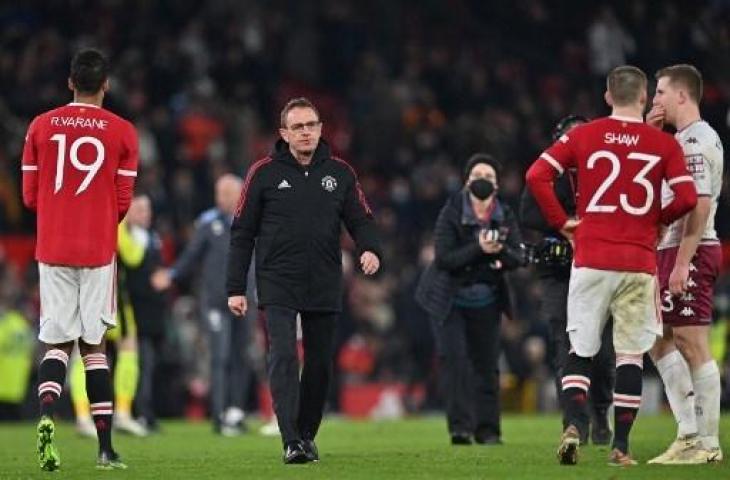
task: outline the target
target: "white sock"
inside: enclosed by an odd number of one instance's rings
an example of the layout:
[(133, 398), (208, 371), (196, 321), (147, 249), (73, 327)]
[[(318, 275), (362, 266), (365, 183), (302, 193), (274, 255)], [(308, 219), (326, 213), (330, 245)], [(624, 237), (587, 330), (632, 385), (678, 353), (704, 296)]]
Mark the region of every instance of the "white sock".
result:
[(692, 378), (695, 394), (697, 426), (700, 437), (705, 448), (719, 448), (719, 431), (721, 388), (721, 382), (719, 370), (715, 361), (711, 360), (692, 372)]
[(690, 373), (689, 366), (678, 350), (674, 351), (664, 356), (656, 362), (657, 369), (663, 381), (668, 400), (678, 426), (678, 436), (692, 435), (698, 433), (697, 417), (695, 411), (695, 395), (693, 391), (693, 378)]

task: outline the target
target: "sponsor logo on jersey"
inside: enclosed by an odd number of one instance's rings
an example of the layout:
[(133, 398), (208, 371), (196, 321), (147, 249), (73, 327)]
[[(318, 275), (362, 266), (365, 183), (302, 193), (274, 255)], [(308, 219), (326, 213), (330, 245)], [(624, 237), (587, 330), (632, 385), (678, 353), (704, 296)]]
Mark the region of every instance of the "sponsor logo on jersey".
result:
[(689, 272), (696, 272), (698, 271), (694, 263), (690, 262), (689, 267)]
[(692, 293), (688, 292), (685, 292), (680, 298), (681, 301), (690, 302), (694, 301), (695, 299), (694, 295)]
[(279, 190), (288, 189), (292, 188), (292, 187), (289, 182), (285, 179), (283, 179), (279, 184), (277, 188)]
[(607, 132), (604, 136), (604, 143), (609, 144), (619, 144), (629, 146), (633, 146), (638, 145), (640, 138), (640, 134), (632, 135), (624, 133), (619, 133)]
[(685, 155), (685, 159), (689, 173), (703, 173), (705, 169), (704, 166), (704, 156), (701, 154), (691, 154), (689, 155)]
[(685, 143), (690, 144), (697, 144), (699, 143), (697, 139), (694, 137), (689, 137), (685, 142)]
[(690, 277), (689, 278), (687, 282), (687, 286), (690, 288), (696, 287), (697, 285), (695, 281)]

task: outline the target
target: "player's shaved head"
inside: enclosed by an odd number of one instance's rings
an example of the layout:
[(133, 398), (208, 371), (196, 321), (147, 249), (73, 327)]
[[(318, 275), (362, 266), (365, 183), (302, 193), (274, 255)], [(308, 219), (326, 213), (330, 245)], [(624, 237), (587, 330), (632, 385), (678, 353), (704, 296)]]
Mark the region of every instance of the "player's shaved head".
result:
[(109, 62), (103, 53), (97, 49), (89, 48), (78, 51), (73, 58), (71, 63), (69, 79), (75, 91), (85, 95), (93, 95), (99, 92), (102, 88), (108, 77), (109, 71)]
[(658, 80), (663, 77), (667, 77), (672, 86), (684, 89), (691, 100), (699, 104), (703, 94), (703, 80), (702, 75), (697, 68), (692, 65), (686, 64), (677, 64), (658, 70), (655, 75), (655, 79)]
[(613, 101), (613, 105), (621, 107), (637, 103), (646, 91), (647, 85), (647, 78), (644, 72), (636, 67), (627, 65), (614, 68), (609, 74), (607, 78), (607, 89)]
[(224, 174), (216, 180), (215, 188), (216, 204), (218, 208), (228, 214), (233, 214), (235, 211), (237, 206), (242, 184), (241, 178), (232, 174)]

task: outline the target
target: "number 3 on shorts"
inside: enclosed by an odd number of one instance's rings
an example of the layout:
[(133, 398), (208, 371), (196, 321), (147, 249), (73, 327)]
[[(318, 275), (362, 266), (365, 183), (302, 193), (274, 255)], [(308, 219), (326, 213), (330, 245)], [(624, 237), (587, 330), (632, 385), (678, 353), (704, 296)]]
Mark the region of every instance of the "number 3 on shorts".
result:
[(671, 292), (669, 290), (665, 290), (663, 295), (661, 308), (663, 312), (669, 312), (673, 310), (674, 309), (674, 305)]

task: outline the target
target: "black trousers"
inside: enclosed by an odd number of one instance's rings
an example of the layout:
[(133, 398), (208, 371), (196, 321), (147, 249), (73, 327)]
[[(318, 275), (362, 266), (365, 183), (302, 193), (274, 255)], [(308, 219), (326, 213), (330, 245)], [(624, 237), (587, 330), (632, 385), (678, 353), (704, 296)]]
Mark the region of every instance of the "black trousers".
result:
[(450, 434), (473, 435), (480, 436), (501, 435), (500, 419), (499, 384), (499, 371), (498, 366), (500, 331), (500, 315), (498, 306), (494, 304), (483, 308), (467, 308), (455, 307), (444, 322), (432, 320), (441, 368), (440, 374), (442, 389), (445, 398), (448, 428)]
[[(269, 381), (273, 400), (273, 404), (284, 444), (301, 439), (314, 439), (321, 423), (332, 374), (335, 326), (338, 314), (333, 312), (298, 312), (290, 308), (277, 306), (268, 306), (264, 308), (269, 342), (268, 365)], [(304, 358), (300, 376), (299, 363), (297, 353), (297, 313), (301, 313), (301, 320)]]
[[(567, 275), (541, 276), (543, 292), (541, 311), (543, 320), (549, 322), (551, 330), (551, 340), (554, 354), (553, 363), (556, 373), (556, 388), (561, 404), (561, 410), (565, 411), (562, 404), (562, 386), (561, 381), (564, 369), (570, 349), (569, 337), (566, 331), (567, 321), (567, 302), (569, 287), (569, 279)], [(603, 332), (601, 349), (593, 359), (593, 369), (591, 375), (591, 385), (589, 393), (590, 405), (578, 427), (583, 431), (588, 425), (590, 416), (598, 416), (605, 415), (613, 400), (613, 393), (615, 381), (615, 352), (613, 347), (612, 330), (612, 324), (610, 320)], [(564, 417), (563, 424), (567, 426)]]
[(156, 390), (154, 380), (155, 372), (162, 349), (164, 339), (164, 335), (148, 335), (138, 334), (139, 366), (139, 376), (137, 390), (135, 397), (135, 409), (138, 415), (146, 420), (147, 424), (153, 426), (157, 425), (157, 420), (155, 410), (155, 394)]

